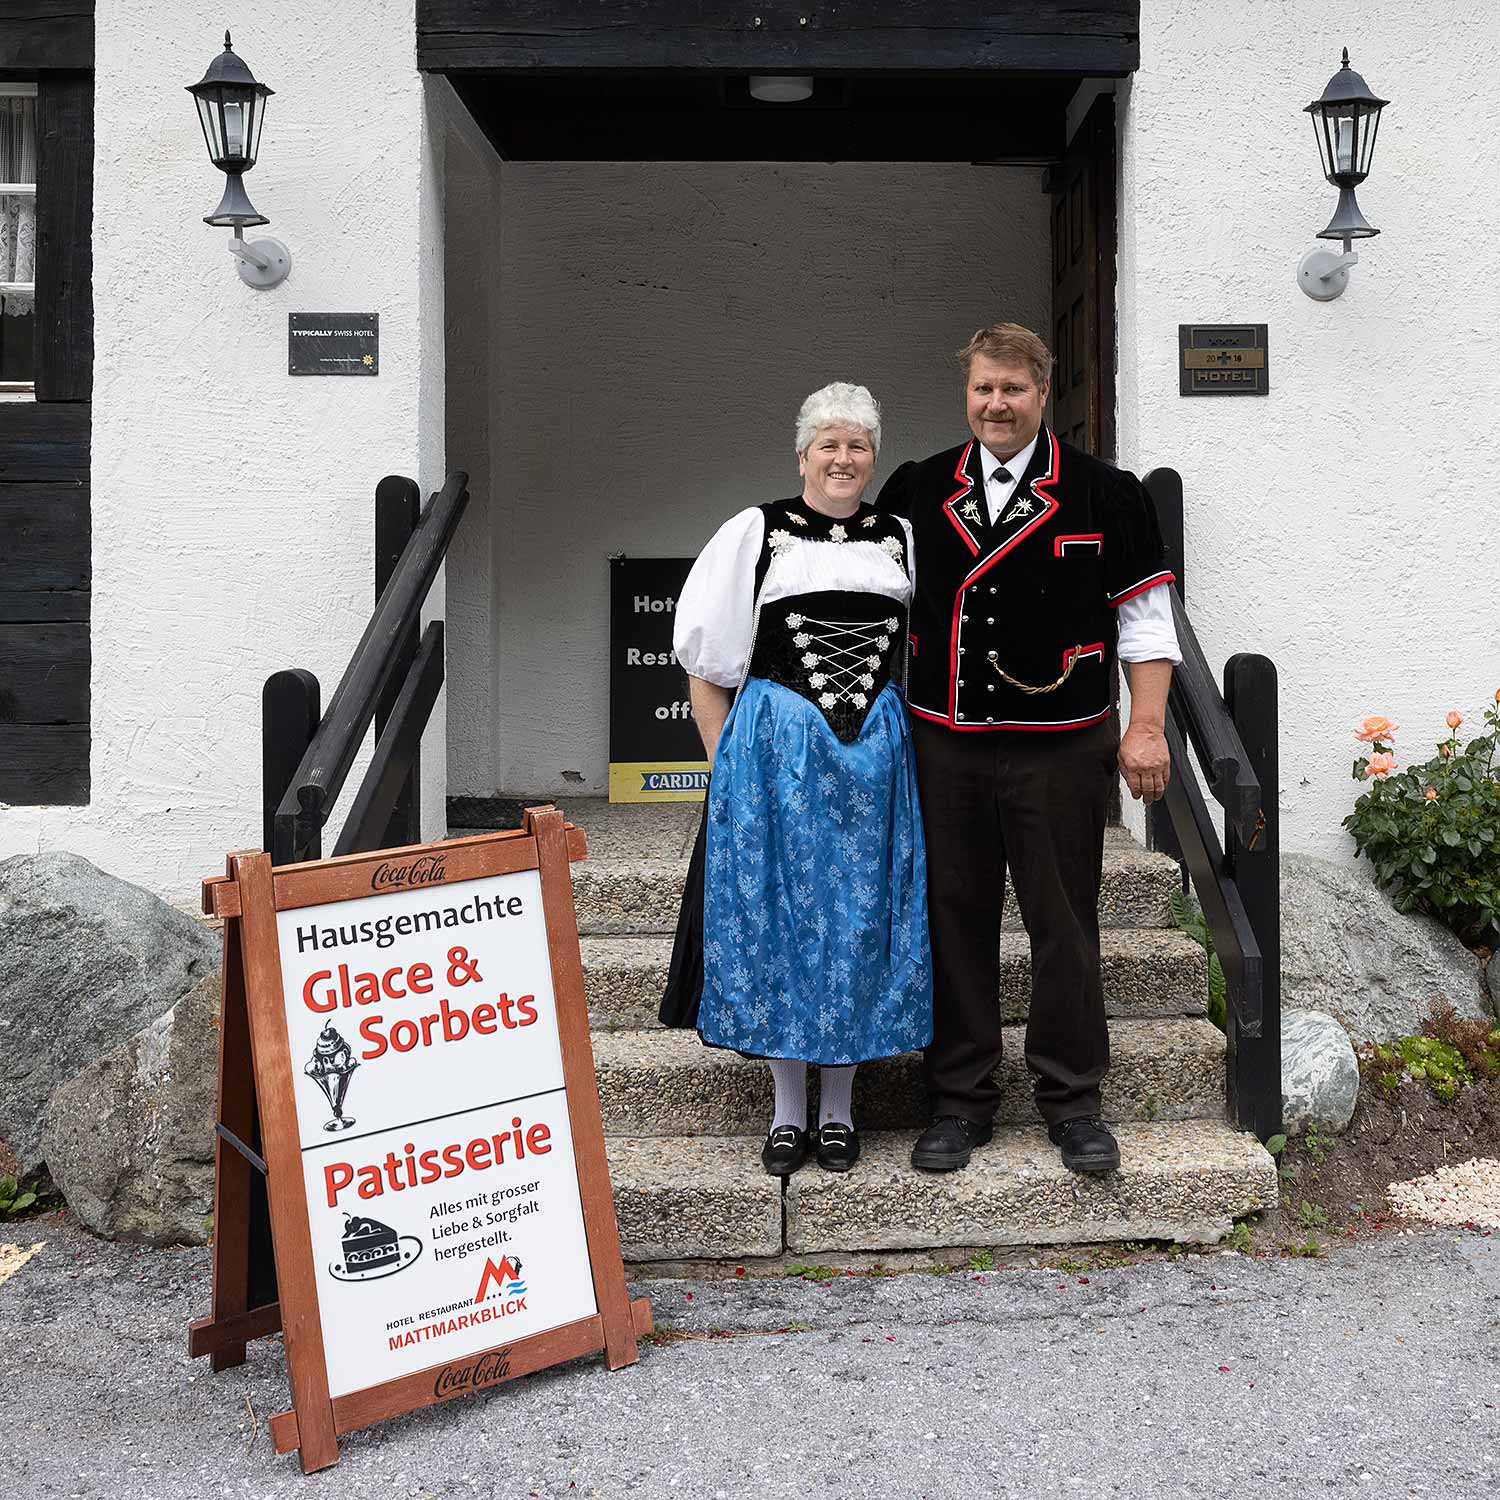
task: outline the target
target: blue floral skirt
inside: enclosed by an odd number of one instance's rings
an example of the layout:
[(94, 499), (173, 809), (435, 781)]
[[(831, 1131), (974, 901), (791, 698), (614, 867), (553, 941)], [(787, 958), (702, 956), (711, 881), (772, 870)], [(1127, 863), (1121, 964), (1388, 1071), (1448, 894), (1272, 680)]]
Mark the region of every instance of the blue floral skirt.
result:
[(803, 1059), (825, 1065), (849, 1064), (923, 1047), (931, 1041), (932, 983), (926, 899), (926, 860), (906, 707), (890, 684), (878, 695), (855, 742), (841, 743), (816, 705), (780, 684), (752, 677), (741, 691), (721, 731), (709, 791), (704, 898), (704, 982), (697, 1027), (704, 1042), (758, 1056)]

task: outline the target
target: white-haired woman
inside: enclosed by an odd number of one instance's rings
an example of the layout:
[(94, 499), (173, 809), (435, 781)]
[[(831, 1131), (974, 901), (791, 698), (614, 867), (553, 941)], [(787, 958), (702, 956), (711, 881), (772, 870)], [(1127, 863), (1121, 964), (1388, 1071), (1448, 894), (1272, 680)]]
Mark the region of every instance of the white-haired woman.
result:
[[(840, 381), (809, 395), (795, 424), (801, 495), (744, 509), (723, 524), (700, 554), (677, 602), (673, 648), (688, 673), (694, 715), (713, 769), (704, 824), (684, 900), (663, 1021), (697, 1027), (704, 1042), (770, 1060), (776, 1104), (761, 1160), (771, 1175), (788, 1176), (814, 1151), (825, 1170), (848, 1171), (860, 1152), (851, 1106), (854, 1070), (860, 1061), (923, 1047), (931, 1039), (931, 984), (924, 849), (907, 715), (890, 674), (904, 657), (913, 563), (910, 525), (863, 504), (878, 454), (881, 416), (869, 390)], [(819, 1128), (807, 1130), (807, 1063), (821, 1066)]]

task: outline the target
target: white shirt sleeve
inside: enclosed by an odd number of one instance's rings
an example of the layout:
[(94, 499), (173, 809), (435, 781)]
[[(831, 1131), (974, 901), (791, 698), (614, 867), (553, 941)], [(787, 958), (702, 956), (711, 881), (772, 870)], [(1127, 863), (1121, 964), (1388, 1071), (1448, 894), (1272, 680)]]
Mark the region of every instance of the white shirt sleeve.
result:
[(1160, 584), (1120, 603), (1118, 607), (1118, 657), (1125, 661), (1168, 660), (1177, 665), (1182, 659), (1171, 609), (1169, 585)]
[(689, 674), (733, 691), (740, 683), (752, 644), (755, 570), (764, 538), (764, 513), (756, 506), (734, 515), (722, 525), (699, 554), (677, 600), (672, 647), (679, 663)]

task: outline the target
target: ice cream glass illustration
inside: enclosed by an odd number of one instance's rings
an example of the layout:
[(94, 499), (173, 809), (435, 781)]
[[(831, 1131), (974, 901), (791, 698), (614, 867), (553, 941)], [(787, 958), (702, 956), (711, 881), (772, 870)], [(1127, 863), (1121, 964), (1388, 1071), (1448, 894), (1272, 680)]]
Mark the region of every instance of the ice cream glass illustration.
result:
[(325, 1131), (333, 1132), (349, 1128), (356, 1120), (343, 1114), (343, 1106), (351, 1075), (360, 1064), (353, 1056), (350, 1046), (331, 1024), (327, 1024), (318, 1036), (312, 1056), (304, 1067), (304, 1072), (318, 1084), (333, 1111), (334, 1118), (324, 1124)]

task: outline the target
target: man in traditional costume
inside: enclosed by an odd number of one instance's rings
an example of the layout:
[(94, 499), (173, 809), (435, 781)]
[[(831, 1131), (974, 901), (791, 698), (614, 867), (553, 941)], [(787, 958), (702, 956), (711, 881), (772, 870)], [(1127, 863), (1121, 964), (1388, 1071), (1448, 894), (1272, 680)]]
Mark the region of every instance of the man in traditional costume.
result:
[[(1111, 784), (1122, 772), (1133, 796), (1148, 803), (1163, 795), (1170, 767), (1163, 723), (1172, 667), (1180, 659), (1166, 585), (1173, 582), (1151, 501), (1137, 478), (1059, 440), (1042, 422), (1053, 358), (1040, 337), (1014, 324), (979, 330), (958, 356), (965, 370), (970, 441), (895, 471), (880, 492), (879, 510), (911, 521), (917, 586), (911, 603), (907, 687), (928, 856), (928, 898), (934, 974), (934, 1035), (925, 1053), (925, 1073), (934, 1119), (912, 1148), (913, 1165), (928, 1170), (960, 1169), (990, 1138), (1000, 1095), (999, 936), (1007, 868), (1031, 943), (1033, 981), (1025, 1050), (1038, 1110), (1071, 1170), (1106, 1171), (1119, 1167), (1119, 1146), (1101, 1119), (1100, 1087), (1110, 1060), (1100, 970), (1098, 903)], [(1121, 737), (1111, 702), (1111, 670), (1117, 658), (1128, 664), (1131, 720)]]

